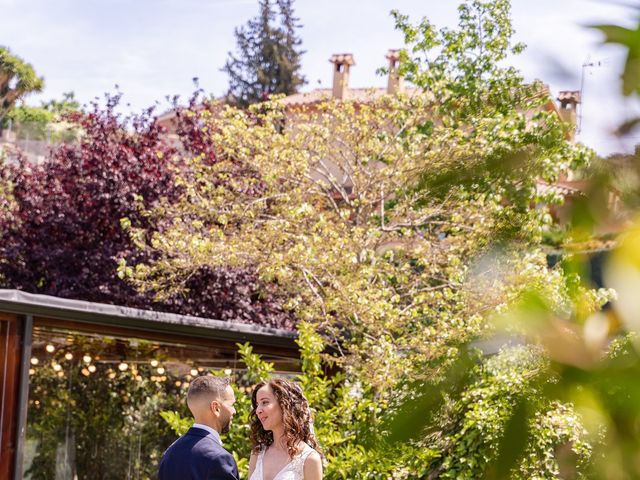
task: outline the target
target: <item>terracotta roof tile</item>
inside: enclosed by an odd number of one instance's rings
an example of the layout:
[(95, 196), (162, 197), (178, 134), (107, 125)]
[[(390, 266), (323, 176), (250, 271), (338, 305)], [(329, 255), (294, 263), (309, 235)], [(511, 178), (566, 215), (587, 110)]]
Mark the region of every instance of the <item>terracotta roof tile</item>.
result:
[(581, 194), (582, 192), (578, 185), (570, 185), (569, 182), (559, 182), (552, 184), (547, 183), (539, 179), (536, 183), (536, 190), (537, 194), (542, 195), (546, 194), (551, 193), (557, 194), (563, 196), (573, 196)]
[[(311, 104), (331, 100), (332, 98), (332, 89), (316, 89), (309, 92), (293, 94), (286, 97), (280, 101), (285, 105), (294, 105)], [(388, 94), (386, 88), (349, 88), (347, 92), (345, 100), (364, 103), (371, 102)], [(410, 96), (417, 93), (419, 89), (405, 89), (403, 93)]]

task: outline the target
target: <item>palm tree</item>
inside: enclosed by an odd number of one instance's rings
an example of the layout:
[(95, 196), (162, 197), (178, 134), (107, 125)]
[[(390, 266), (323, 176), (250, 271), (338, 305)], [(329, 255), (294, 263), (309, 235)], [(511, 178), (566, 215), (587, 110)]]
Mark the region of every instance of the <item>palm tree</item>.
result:
[(3, 122), (7, 114), (13, 107), (18, 99), (22, 98), (29, 93), (42, 91), (44, 85), (44, 81), (42, 77), (38, 77), (32, 66), (24, 62), (20, 57), (13, 55), (9, 49), (0, 46), (0, 132), (2, 129)]

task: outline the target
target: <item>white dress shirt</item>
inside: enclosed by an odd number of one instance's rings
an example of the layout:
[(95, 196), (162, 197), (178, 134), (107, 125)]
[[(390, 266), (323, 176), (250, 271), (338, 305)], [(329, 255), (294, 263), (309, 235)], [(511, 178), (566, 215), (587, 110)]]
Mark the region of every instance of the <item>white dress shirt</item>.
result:
[(217, 443), (219, 443), (222, 447), (222, 442), (219, 434), (216, 430), (211, 427), (210, 426), (198, 423), (195, 423), (191, 426), (194, 428), (198, 428), (206, 431), (213, 435), (213, 436)]

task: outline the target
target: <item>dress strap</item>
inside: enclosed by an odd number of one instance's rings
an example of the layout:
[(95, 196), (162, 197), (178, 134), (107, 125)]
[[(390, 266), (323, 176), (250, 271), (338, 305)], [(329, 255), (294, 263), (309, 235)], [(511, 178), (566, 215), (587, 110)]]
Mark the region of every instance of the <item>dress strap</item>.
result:
[(249, 480), (263, 480), (263, 459), (266, 448), (261, 448), (258, 454), (254, 471)]
[(294, 467), (300, 476), (299, 478), (302, 479), (304, 470), (304, 464), (307, 458), (314, 450), (312, 447), (305, 443), (303, 450), (298, 454), (292, 462), (292, 463), (296, 462), (295, 463)]
[(305, 447), (301, 453), (300, 456), (302, 460), (302, 463), (304, 463), (304, 461), (311, 453), (315, 451), (314, 449), (307, 444), (305, 442)]

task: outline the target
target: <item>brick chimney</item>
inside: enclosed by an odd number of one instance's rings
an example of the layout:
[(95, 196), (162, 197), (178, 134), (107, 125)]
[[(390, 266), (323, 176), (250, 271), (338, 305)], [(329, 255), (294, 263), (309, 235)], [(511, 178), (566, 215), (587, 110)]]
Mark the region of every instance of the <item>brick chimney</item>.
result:
[(389, 63), (388, 68), (389, 71), (388, 76), (387, 93), (391, 95), (404, 92), (403, 79), (399, 76), (398, 71), (400, 59), (399, 50), (397, 49), (390, 49), (385, 56)]
[(333, 54), (329, 61), (334, 65), (333, 72), (333, 85), (332, 94), (333, 98), (341, 100), (346, 98), (348, 90), (349, 72), (350, 67), (355, 64), (352, 54), (345, 53), (347, 54)]
[(575, 124), (576, 120), (577, 105), (581, 103), (581, 95), (580, 91), (560, 91), (558, 94), (557, 100), (560, 104), (560, 114), (563, 121)]
[(560, 91), (558, 94), (557, 100), (560, 104), (559, 114), (562, 121), (568, 123), (573, 127), (570, 133), (570, 140), (573, 141), (575, 136), (575, 132), (577, 124), (577, 107), (581, 102), (581, 91)]

